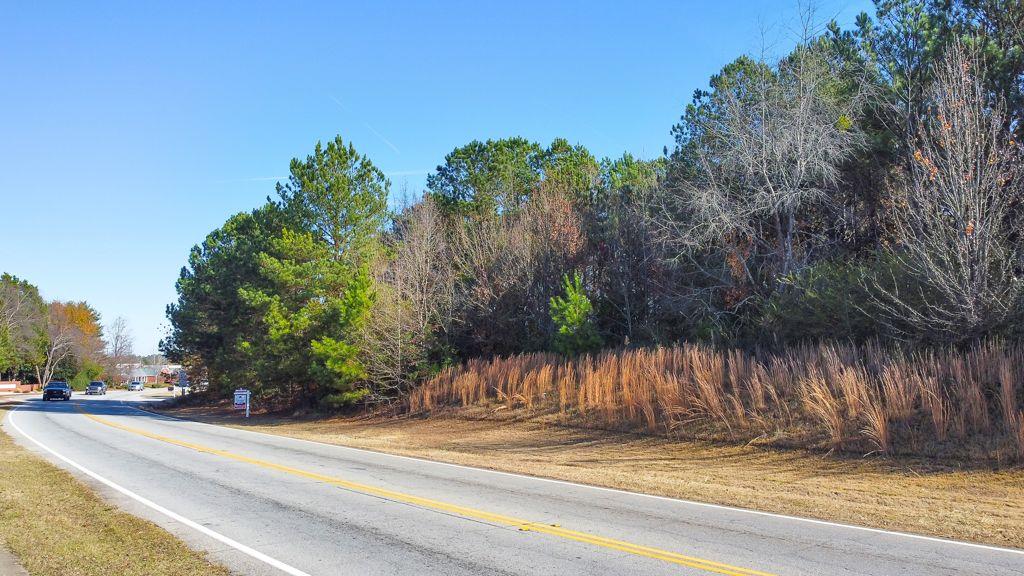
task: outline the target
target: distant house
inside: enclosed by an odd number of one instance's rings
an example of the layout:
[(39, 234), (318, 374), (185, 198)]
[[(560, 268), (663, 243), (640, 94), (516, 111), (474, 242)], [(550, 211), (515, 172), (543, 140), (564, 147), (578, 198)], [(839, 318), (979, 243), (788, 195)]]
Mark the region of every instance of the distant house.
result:
[(165, 364), (161, 365), (140, 365), (134, 368), (130, 371), (129, 378), (129, 382), (141, 382), (145, 384), (162, 383), (173, 383), (177, 381), (178, 377), (178, 372), (182, 369), (182, 365), (172, 364)]
[(129, 382), (139, 382), (146, 384), (157, 383), (163, 367), (161, 366), (139, 366), (131, 370), (129, 377)]

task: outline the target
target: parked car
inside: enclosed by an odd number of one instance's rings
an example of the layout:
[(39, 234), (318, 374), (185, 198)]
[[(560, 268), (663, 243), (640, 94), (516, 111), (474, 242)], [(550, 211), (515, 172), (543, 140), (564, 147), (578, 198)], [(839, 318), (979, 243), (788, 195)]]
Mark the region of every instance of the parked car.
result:
[(143, 391), (144, 387), (143, 383), (138, 381), (134, 381), (128, 384), (128, 391)]
[(46, 401), (53, 399), (69, 400), (72, 395), (72, 390), (67, 382), (57, 381), (48, 383), (43, 391), (43, 400)]
[(94, 381), (90, 382), (85, 391), (86, 395), (105, 395), (107, 391), (107, 385), (102, 381)]

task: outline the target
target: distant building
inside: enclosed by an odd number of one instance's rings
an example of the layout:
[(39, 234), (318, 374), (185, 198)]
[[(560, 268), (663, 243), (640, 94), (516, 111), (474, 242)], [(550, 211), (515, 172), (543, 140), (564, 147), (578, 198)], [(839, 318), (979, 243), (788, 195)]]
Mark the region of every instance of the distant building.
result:
[(162, 365), (139, 365), (131, 369), (128, 379), (131, 382), (140, 382), (145, 384), (166, 383), (176, 383), (178, 378), (178, 373), (182, 370), (182, 366), (177, 364), (164, 364)]
[(144, 384), (148, 384), (157, 383), (163, 366), (139, 366), (131, 370), (129, 377), (129, 382), (140, 382)]
[(139, 363), (135, 362), (133, 363), (117, 363), (115, 366), (115, 371), (114, 382), (119, 384), (126, 383), (131, 381), (131, 373), (142, 365)]

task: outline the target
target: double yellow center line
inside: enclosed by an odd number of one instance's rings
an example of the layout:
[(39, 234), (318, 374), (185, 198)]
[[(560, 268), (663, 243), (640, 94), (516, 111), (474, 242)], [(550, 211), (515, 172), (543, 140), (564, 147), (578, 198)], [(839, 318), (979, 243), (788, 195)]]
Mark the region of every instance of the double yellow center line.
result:
[(531, 521), (421, 497), (279, 464), (172, 438), (121, 424), (86, 412), (79, 406), (75, 406), (81, 413), (97, 423), (166, 443), (256, 466), (328, 484), (352, 491), (478, 520), (511, 527), (524, 531), (532, 531), (650, 558), (718, 574), (733, 576), (774, 576), (769, 573), (744, 568), (709, 560), (563, 528), (559, 525)]

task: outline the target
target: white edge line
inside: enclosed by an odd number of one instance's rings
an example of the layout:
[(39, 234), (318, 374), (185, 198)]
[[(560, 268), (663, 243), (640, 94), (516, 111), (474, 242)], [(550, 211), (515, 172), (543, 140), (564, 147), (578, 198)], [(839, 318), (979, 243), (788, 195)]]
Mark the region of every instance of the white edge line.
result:
[(40, 442), (20, 428), (15, 421), (14, 413), (25, 404), (21, 404), (12, 410), (7, 419), (11, 426), (20, 434), (40, 448), (93, 479), (176, 521), (202, 533), (247, 555), (293, 576), (312, 576), (307, 573), (271, 557), (178, 514), (148, 499), (101, 476), (53, 450)]
[(944, 544), (949, 544), (1020, 555), (1024, 555), (1024, 550), (975, 543), (957, 540), (882, 529), (763, 511), (650, 494), (530, 475), (465, 465), (342, 445), (283, 435), (273, 434), (242, 428), (213, 424), (145, 410), (121, 401), (124, 406), (152, 415), (207, 426), (249, 433), (279, 439), (295, 441), (394, 458), (532, 480), (641, 497), (690, 505), (815, 524), (915, 539)]

